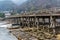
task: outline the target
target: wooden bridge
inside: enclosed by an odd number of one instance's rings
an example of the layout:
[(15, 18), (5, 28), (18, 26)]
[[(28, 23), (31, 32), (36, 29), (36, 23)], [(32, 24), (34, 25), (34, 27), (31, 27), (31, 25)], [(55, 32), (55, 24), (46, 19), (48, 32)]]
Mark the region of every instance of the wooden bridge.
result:
[(46, 26), (49, 30), (50, 33), (50, 30), (54, 32), (52, 33), (56, 33), (56, 30), (59, 34), (60, 32), (60, 11), (56, 12), (49, 11), (51, 12), (41, 12), (33, 13), (35, 12), (31, 13), (25, 13), (18, 15), (14, 15), (6, 18), (7, 21), (10, 21), (8, 22), (13, 24), (11, 25), (20, 25), (20, 27), (36, 27), (38, 29), (42, 27), (43, 25), (44, 27), (42, 28), (46, 28)]

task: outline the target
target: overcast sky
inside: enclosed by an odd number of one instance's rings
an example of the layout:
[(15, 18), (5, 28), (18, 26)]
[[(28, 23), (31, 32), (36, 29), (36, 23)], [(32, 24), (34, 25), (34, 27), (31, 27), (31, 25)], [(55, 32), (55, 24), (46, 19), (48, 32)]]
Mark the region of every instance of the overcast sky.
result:
[(25, 0), (11, 0), (16, 3), (21, 3), (27, 1)]

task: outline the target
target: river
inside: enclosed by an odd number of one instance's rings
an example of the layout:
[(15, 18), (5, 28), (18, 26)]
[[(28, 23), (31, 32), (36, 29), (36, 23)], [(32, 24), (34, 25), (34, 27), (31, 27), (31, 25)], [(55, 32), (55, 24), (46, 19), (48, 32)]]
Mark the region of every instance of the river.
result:
[(10, 33), (9, 34), (9, 30), (6, 28), (8, 25), (4, 23), (6, 22), (0, 22), (0, 40), (17, 40), (17, 38)]

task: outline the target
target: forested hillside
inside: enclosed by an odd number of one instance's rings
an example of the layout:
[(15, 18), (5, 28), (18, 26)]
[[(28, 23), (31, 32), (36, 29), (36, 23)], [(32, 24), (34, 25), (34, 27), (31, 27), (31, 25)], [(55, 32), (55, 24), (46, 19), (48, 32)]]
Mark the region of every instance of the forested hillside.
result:
[(41, 9), (46, 8), (46, 9), (54, 7), (60, 7), (60, 0), (27, 0), (27, 1), (20, 5), (19, 9), (18, 7), (19, 10), (17, 11), (30, 11), (37, 10)]

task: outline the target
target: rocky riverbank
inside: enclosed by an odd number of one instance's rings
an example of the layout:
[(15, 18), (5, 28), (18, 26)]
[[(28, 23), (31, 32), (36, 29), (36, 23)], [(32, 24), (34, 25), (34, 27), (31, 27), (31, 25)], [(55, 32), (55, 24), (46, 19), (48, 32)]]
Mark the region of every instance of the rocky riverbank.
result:
[(41, 31), (37, 31), (37, 29), (34, 29), (34, 31), (32, 31), (32, 28), (28, 29), (29, 28), (25, 29), (20, 28), (18, 29), (10, 29), (10, 32), (17, 38), (19, 39), (17, 40), (57, 40), (56, 36), (52, 34), (50, 34), (46, 32)]

